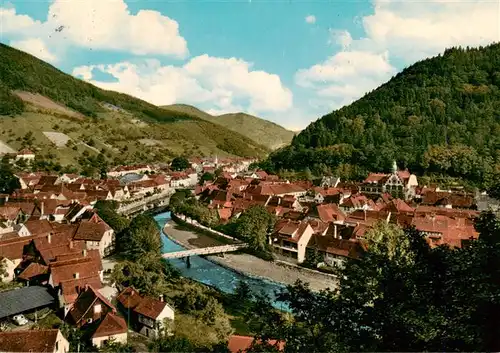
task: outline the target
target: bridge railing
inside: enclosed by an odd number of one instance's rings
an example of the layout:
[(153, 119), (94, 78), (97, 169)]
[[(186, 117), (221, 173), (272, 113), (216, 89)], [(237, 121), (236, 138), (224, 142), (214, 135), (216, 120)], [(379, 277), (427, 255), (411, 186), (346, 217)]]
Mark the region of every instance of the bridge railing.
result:
[(162, 257), (167, 259), (188, 257), (189, 256), (194, 256), (215, 254), (236, 251), (246, 247), (248, 244), (236, 244), (232, 245), (227, 245), (217, 246), (202, 248), (198, 248), (167, 253), (163, 254)]

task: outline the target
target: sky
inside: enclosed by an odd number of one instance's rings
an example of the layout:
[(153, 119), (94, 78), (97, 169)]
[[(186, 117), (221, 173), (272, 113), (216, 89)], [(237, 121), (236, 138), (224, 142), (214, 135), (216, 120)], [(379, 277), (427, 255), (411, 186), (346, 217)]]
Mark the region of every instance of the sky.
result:
[(352, 102), (385, 82), (398, 72), (417, 61), (436, 55), (451, 46), (480, 46), (500, 41), (500, 0), (428, 0), (422, 1), (400, 0), (301, 0), (238, 0), (0, 0), (0, 42), (28, 52), (66, 72), (103, 88), (127, 93), (158, 105), (181, 103), (194, 105), (212, 114), (221, 114), (241, 111), (270, 120), (292, 130), (300, 130), (321, 116)]

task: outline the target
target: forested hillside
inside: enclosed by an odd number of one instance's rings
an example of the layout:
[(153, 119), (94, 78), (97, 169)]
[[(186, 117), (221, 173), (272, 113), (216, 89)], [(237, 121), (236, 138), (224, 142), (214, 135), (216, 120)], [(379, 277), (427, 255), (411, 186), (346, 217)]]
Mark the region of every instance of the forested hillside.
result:
[[(4, 143), (11, 149), (16, 150), (26, 147), (32, 148), (41, 159), (64, 165), (74, 164), (81, 154), (103, 154), (110, 164), (169, 161), (175, 155), (198, 156), (227, 156), (262, 157), (268, 153), (267, 148), (244, 136), (217, 124), (201, 119), (192, 113), (166, 110), (131, 96), (111, 91), (107, 91), (75, 78), (28, 54), (0, 43), (0, 155), (5, 149)], [(57, 146), (46, 135), (56, 133), (67, 141)], [(31, 138), (23, 139), (27, 134)]]
[(234, 113), (219, 115), (211, 115), (192, 106), (183, 104), (175, 104), (162, 107), (165, 109), (193, 115), (205, 120), (221, 125), (228, 129), (241, 134), (272, 150), (274, 150), (290, 143), (294, 135), (294, 132), (287, 130), (283, 127), (275, 123), (255, 116), (244, 113)]
[(324, 116), (310, 125), (294, 138), (291, 145), (272, 154), (266, 164), (267, 169), (291, 169), (298, 170), (309, 168), (318, 174), (328, 171), (347, 177), (360, 178), (369, 171), (389, 170), (394, 158), (400, 167), (407, 167), (419, 174), (461, 177), (477, 185), (483, 185), (500, 176), (500, 43), (483, 48), (473, 49), (452, 48), (442, 55), (419, 62), (404, 70), (382, 86), (350, 105)]

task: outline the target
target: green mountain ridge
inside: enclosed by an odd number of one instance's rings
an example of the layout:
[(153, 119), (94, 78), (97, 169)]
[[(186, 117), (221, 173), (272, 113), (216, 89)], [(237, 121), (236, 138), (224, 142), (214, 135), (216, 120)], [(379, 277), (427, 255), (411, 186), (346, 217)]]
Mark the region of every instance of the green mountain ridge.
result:
[(388, 171), (394, 159), (401, 168), (408, 168), (420, 175), (459, 178), (478, 186), (486, 186), (494, 180), (500, 178), (500, 43), (472, 49), (455, 48), (449, 49), (441, 55), (418, 62), (399, 73), (386, 83), (353, 103), (324, 116), (311, 124), (294, 138), (291, 145), (272, 153), (265, 165), (266, 169), (277, 170), (284, 169), (301, 170), (308, 168), (317, 174), (331, 172), (346, 178), (360, 179), (369, 171)]
[(290, 143), (295, 133), (284, 128), (277, 124), (255, 116), (244, 113), (233, 113), (216, 116), (207, 113), (195, 107), (184, 104), (175, 104), (167, 106), (163, 106), (164, 109), (194, 115), (202, 119), (219, 124), (233, 131), (240, 133), (253, 140), (271, 149), (276, 149)]
[[(28, 146), (34, 148), (45, 159), (49, 159), (55, 163), (72, 164), (85, 152), (86, 155), (101, 152), (110, 164), (159, 161), (168, 161), (175, 155), (200, 156), (218, 155), (223, 156), (262, 157), (269, 152), (267, 148), (240, 134), (209, 121), (200, 118), (194, 113), (166, 110), (125, 94), (103, 90), (65, 73), (50, 65), (28, 54), (0, 43), (0, 141), (14, 149), (20, 149), (28, 144), (22, 138), (28, 133), (32, 134)], [(44, 132), (59, 132), (70, 138), (68, 145), (56, 148)]]

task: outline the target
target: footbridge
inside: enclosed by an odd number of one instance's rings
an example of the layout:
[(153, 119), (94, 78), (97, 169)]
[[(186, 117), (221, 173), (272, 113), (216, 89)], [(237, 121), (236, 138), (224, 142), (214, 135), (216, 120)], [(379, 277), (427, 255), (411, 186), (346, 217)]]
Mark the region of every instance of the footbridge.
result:
[(166, 259), (185, 258), (189, 258), (190, 256), (209, 255), (219, 254), (224, 253), (236, 251), (247, 247), (248, 246), (245, 242), (240, 244), (236, 244), (217, 246), (202, 248), (197, 248), (193, 249), (167, 253), (166, 253), (161, 256)]

